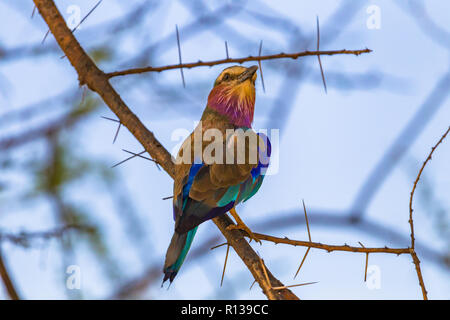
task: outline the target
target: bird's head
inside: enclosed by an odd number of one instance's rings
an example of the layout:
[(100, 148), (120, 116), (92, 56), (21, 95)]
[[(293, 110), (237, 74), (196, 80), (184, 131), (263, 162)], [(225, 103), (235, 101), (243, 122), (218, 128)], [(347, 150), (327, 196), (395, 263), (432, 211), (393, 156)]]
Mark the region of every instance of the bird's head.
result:
[(251, 127), (253, 119), (255, 99), (255, 86), (257, 66), (252, 66), (248, 68), (241, 66), (233, 66), (223, 70), (216, 80), (208, 98), (208, 106), (223, 115), (227, 116), (234, 125), (239, 126)]

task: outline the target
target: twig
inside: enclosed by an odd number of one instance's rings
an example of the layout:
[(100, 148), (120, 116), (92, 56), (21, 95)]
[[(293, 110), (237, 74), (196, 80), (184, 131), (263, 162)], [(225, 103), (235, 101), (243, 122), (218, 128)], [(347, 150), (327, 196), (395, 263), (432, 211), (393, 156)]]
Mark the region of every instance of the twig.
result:
[(223, 283), (223, 281), (225, 273), (227, 262), (227, 260), (228, 258), (230, 245), (227, 242), (227, 248), (225, 260), (222, 274), (220, 286), (222, 287)]
[[(100, 4), (103, 0), (99, 0), (94, 6), (81, 20), (71, 31), (73, 34), (79, 27), (90, 15)], [(59, 57), (62, 59), (66, 57), (64, 54), (63, 56)], [(119, 125), (119, 130), (120, 128), (120, 123)]]
[(209, 66), (209, 67), (222, 64), (233, 63), (237, 63), (241, 64), (245, 62), (254, 61), (260, 61), (278, 59), (287, 58), (295, 60), (300, 57), (323, 55), (334, 55), (343, 54), (358, 55), (372, 52), (372, 50), (366, 48), (361, 50), (348, 50), (344, 49), (340, 50), (316, 51), (306, 51), (288, 54), (284, 53), (262, 56), (250, 56), (242, 58), (230, 58), (206, 62), (200, 61), (193, 63), (188, 63), (155, 67), (148, 67), (136, 68), (113, 72), (105, 74), (109, 78), (133, 74), (138, 74), (148, 72), (158, 72), (175, 69), (186, 68), (187, 69), (204, 66)]
[(437, 143), (432, 147), (431, 151), (420, 169), (415, 181), (414, 182), (410, 197), (409, 206), (409, 221), (411, 233), (410, 235), (411, 239), (411, 244), (410, 253), (414, 263), (421, 288), (424, 300), (427, 300), (427, 293), (423, 279), (420, 266), (420, 262), (415, 251), (415, 239), (414, 235), (413, 212), (413, 199), (416, 188), (421, 176), (424, 169), (427, 164), (432, 158), (433, 153), (446, 137), (450, 130), (450, 126), (441, 137)]
[[(78, 74), (80, 85), (86, 84), (91, 90), (99, 94), (105, 103), (116, 115), (122, 123), (136, 138), (144, 147), (151, 157), (157, 161), (170, 176), (174, 179), (175, 167), (171, 155), (128, 107), (108, 81), (108, 76), (99, 69), (86, 53), (65, 23), (60, 13), (52, 0), (33, 0), (36, 6), (55, 37), (57, 42)], [(258, 262), (258, 256), (238, 230), (226, 230), (232, 223), (229, 217), (225, 215), (213, 219), (214, 222), (245, 264), (259, 284), (264, 293), (268, 296), (273, 294), (276, 299), (297, 299), (299, 298), (288, 289), (278, 290), (272, 293), (265, 283), (262, 268)], [(284, 285), (267, 270), (270, 280), (276, 287)]]
[(44, 231), (27, 232), (23, 231), (16, 234), (3, 232), (0, 229), (0, 243), (7, 241), (16, 245), (26, 247), (30, 246), (31, 241), (38, 239), (47, 240), (54, 238), (60, 238), (69, 231), (75, 230), (83, 232), (91, 232), (94, 230), (93, 227), (85, 225), (72, 225), (66, 225), (52, 230)]
[(425, 286), (421, 270), (420, 265), (420, 261), (414, 249), (411, 248), (410, 251), (411, 256), (413, 260), (418, 278), (419, 284), (421, 288), (423, 297), (424, 300), (428, 300), (427, 292)]
[(263, 270), (263, 273), (265, 278), (266, 284), (268, 288), (267, 293), (268, 293), (267, 295), (270, 301), (271, 300), (276, 300), (276, 299), (272, 291), (273, 289), (273, 288), (270, 281), (264, 262), (258, 254), (259, 261), (261, 266)]
[(350, 246), (345, 244), (343, 245), (332, 245), (315, 242), (297, 240), (293, 240), (286, 237), (282, 238), (263, 234), (257, 233), (253, 233), (258, 239), (262, 240), (272, 242), (276, 244), (284, 244), (296, 246), (300, 246), (314, 248), (324, 250), (329, 252), (338, 251), (352, 252), (367, 253), (386, 253), (399, 255), (402, 254), (410, 254), (410, 248), (394, 248), (382, 247), (366, 248)]

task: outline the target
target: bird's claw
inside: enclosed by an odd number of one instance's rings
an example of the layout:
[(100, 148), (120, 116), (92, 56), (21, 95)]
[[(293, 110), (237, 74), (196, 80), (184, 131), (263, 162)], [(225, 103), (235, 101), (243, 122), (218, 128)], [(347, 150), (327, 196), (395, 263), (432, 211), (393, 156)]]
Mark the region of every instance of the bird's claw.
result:
[(232, 224), (227, 227), (228, 230), (241, 230), (245, 232), (250, 240), (249, 242), (251, 242), (253, 240), (258, 243), (261, 244), (262, 244), (261, 240), (256, 236), (254, 234), (246, 225), (240, 224), (234, 225), (236, 224)]

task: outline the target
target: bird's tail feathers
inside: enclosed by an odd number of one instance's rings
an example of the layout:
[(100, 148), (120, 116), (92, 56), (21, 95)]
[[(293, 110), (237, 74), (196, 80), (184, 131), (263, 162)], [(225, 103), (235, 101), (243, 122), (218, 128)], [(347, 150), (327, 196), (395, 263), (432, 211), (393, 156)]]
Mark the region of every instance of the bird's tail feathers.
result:
[(186, 257), (191, 245), (195, 235), (197, 228), (197, 226), (186, 233), (180, 234), (175, 231), (172, 237), (170, 244), (166, 253), (166, 257), (163, 271), (164, 273), (163, 283), (168, 280), (169, 280), (171, 284), (174, 279), (182, 265)]

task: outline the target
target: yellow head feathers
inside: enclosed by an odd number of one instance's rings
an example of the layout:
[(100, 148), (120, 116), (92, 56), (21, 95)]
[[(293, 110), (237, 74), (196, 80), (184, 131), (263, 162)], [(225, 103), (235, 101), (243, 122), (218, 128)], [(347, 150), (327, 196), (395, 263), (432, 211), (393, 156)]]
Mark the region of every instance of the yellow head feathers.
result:
[(257, 65), (247, 68), (240, 66), (233, 66), (223, 70), (216, 80), (208, 98), (208, 106), (223, 115), (227, 116), (234, 125), (241, 126), (250, 127), (253, 120), (255, 97), (255, 86)]

